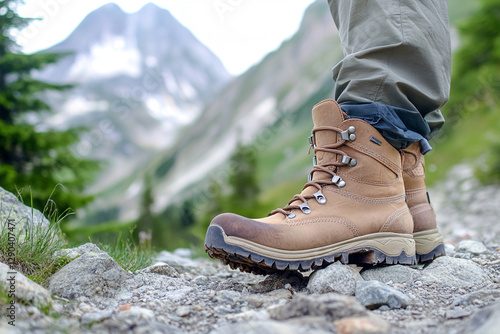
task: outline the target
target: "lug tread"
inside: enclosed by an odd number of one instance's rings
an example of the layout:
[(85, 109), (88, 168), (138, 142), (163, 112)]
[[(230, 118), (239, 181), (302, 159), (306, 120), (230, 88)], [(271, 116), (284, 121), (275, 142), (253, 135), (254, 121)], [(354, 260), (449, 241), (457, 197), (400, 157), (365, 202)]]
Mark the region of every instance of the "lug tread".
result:
[(265, 275), (278, 272), (295, 271), (306, 271), (313, 270), (325, 267), (337, 260), (344, 264), (372, 265), (383, 264), (396, 264), (415, 265), (417, 260), (415, 255), (407, 256), (404, 251), (398, 256), (389, 256), (378, 250), (370, 247), (353, 249), (348, 251), (332, 254), (322, 257), (300, 261), (285, 261), (266, 257), (247, 250), (241, 247), (228, 244), (224, 241), (221, 228), (210, 226), (205, 241), (205, 250), (211, 258), (218, 259), (225, 264), (229, 264), (232, 269), (238, 269), (243, 272)]
[(417, 263), (421, 264), (432, 261), (433, 260), (438, 257), (447, 255), (446, 254), (444, 244), (440, 244), (434, 248), (431, 252), (423, 254), (416, 253)]

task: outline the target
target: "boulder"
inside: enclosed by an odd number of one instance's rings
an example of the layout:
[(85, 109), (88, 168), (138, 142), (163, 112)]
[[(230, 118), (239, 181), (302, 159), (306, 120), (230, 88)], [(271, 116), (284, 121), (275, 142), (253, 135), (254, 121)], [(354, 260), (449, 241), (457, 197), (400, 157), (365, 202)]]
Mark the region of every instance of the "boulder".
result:
[(460, 242), (459, 242), (457, 246), (457, 251), (459, 252), (466, 253), (470, 253), (475, 255), (487, 253), (487, 249), (485, 245), (481, 242), (473, 240), (464, 240)]
[(10, 220), (15, 226), (15, 234), (20, 235), (20, 239), (24, 234), (19, 234), (29, 228), (31, 229), (36, 228), (41, 228), (45, 229), (49, 227), (50, 223), (44, 215), (38, 210), (25, 205), (13, 194), (0, 187), (0, 222), (2, 226)]
[(367, 309), (376, 309), (383, 305), (387, 305), (389, 307), (394, 309), (399, 308), (406, 308), (410, 303), (410, 299), (405, 294), (379, 281), (374, 280), (372, 281), (366, 281), (358, 282), (356, 288), (356, 297)]
[(356, 283), (363, 280), (358, 270), (355, 269), (350, 266), (341, 264), (340, 262), (336, 262), (323, 269), (316, 270), (310, 277), (307, 287), (308, 291), (312, 293), (316, 293), (320, 294), (334, 292), (345, 295), (354, 295), (356, 288)]
[(407, 266), (397, 265), (391, 265), (393, 266), (379, 267), (375, 267), (363, 270), (361, 273), (363, 279), (368, 281), (372, 280), (376, 280), (385, 283), (391, 282), (394, 283), (402, 283), (411, 284), (414, 278), (418, 273), (418, 271)]
[(331, 321), (335, 321), (347, 317), (355, 317), (366, 316), (368, 312), (354, 297), (346, 296), (332, 293), (320, 295), (316, 294), (308, 295), (296, 294), (292, 300), (284, 304), (268, 309), (272, 319), (279, 320), (284, 320), (306, 316), (324, 317)]
[(119, 290), (123, 282), (128, 279), (133, 277), (133, 275), (124, 270), (119, 264), (106, 253), (102, 251), (96, 252), (91, 251), (83, 254), (65, 266), (50, 278), (49, 287), (50, 291), (56, 295), (62, 297), (69, 299), (73, 299), (84, 296), (92, 299), (94, 296), (109, 297), (113, 297)]
[(176, 278), (179, 277), (179, 273), (173, 268), (169, 265), (168, 264), (159, 262), (152, 265), (146, 268), (139, 270), (138, 273), (152, 273)]
[(72, 260), (86, 253), (91, 252), (93, 252), (98, 253), (102, 251), (98, 248), (98, 246), (92, 243), (87, 243), (85, 244), (75, 248), (66, 249), (62, 249), (54, 253), (53, 257), (56, 258), (60, 258), (64, 257), (68, 258)]
[(51, 304), (52, 300), (51, 295), (49, 291), (26, 277), (21, 273), (14, 270), (10, 270), (9, 266), (3, 263), (0, 263), (0, 290), (6, 291), (8, 295), (12, 284), (15, 297), (15, 302), (19, 303), (20, 300), (24, 303), (33, 305), (38, 308), (45, 308)]
[(500, 332), (500, 302), (493, 305), (481, 310), (474, 314), (474, 315), (470, 321), (466, 332), (476, 334), (496, 334)]
[(444, 256), (443, 256), (436, 259), (426, 268), (422, 271), (420, 279), (423, 283), (446, 287), (465, 288), (476, 287), (490, 282), (488, 275), (484, 272), (480, 266), (469, 260)]

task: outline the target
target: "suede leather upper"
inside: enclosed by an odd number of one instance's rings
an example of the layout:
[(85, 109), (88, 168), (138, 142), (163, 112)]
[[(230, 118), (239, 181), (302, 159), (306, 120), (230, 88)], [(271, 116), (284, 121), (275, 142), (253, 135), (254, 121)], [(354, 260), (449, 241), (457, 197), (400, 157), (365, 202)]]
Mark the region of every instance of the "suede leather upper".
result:
[(402, 152), (403, 175), (408, 205), (413, 216), (414, 226), (413, 232), (420, 232), (437, 228), (436, 215), (428, 200), (425, 181), (424, 157), (420, 152), (420, 146), (417, 141)]
[[(304, 202), (300, 199), (292, 200), (289, 205), (265, 218), (251, 219), (228, 213), (217, 216), (212, 220), (211, 225), (221, 227), (227, 236), (237, 237), (270, 247), (286, 250), (302, 250), (329, 245), (361, 236), (382, 232), (409, 234), (413, 233), (413, 221), (405, 199), (400, 153), (395, 149), (368, 123), (357, 119), (347, 119), (336, 102), (332, 100), (325, 100), (314, 106), (313, 110), (315, 154), (319, 168), (315, 167), (311, 181), (319, 183), (327, 203), (320, 204), (317, 199), (311, 196), (319, 190), (313, 185), (306, 186), (300, 194), (306, 198), (311, 211), (308, 215), (296, 207)], [(342, 141), (341, 132), (355, 127), (355, 141)], [(331, 182), (332, 174), (345, 180), (345, 187), (340, 187)], [(355, 166), (341, 164), (344, 155), (356, 160)]]

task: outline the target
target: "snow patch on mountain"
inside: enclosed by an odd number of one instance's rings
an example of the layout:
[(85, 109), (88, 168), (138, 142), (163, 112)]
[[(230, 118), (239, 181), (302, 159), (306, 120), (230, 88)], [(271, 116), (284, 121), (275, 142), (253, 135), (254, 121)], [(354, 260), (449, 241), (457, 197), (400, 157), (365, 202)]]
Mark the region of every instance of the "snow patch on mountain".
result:
[(50, 127), (58, 128), (62, 127), (66, 124), (73, 118), (87, 114), (93, 112), (104, 111), (109, 108), (109, 102), (104, 100), (92, 100), (86, 99), (82, 96), (77, 95), (73, 95), (66, 100), (60, 107), (61, 110), (67, 111), (63, 113), (55, 113), (52, 117), (48, 118), (46, 124)]
[(124, 36), (110, 36), (99, 43), (93, 44), (90, 48), (90, 52), (86, 54), (78, 54), (69, 72), (68, 80), (78, 83), (101, 79), (111, 78), (119, 75), (123, 75), (138, 78), (142, 71), (141, 67), (142, 59), (140, 51), (128, 44)]

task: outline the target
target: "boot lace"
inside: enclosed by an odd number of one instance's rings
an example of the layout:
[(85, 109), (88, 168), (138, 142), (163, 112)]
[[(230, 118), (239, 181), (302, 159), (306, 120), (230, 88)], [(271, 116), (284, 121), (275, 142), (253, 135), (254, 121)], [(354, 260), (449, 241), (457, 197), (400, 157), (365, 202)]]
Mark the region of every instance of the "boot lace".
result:
[[(303, 190), (309, 187), (314, 187), (318, 190), (312, 195), (305, 195), (297, 194), (290, 200), (286, 206), (272, 211), (269, 216), (280, 213), (292, 219), (297, 216), (291, 211), (296, 209), (300, 210), (305, 214), (310, 214), (312, 211), (308, 204), (309, 200), (314, 199), (320, 204), (326, 204), (326, 198), (322, 192), (322, 188), (327, 185), (335, 185), (340, 188), (345, 187), (345, 181), (336, 174), (338, 167), (345, 166), (349, 166), (353, 167), (357, 164), (356, 160), (346, 155), (340, 148), (348, 142), (353, 142), (356, 138), (354, 134), (356, 129), (352, 126), (345, 130), (336, 127), (328, 126), (315, 127), (312, 131), (312, 135), (309, 139), (311, 145), (309, 151), (314, 148), (313, 168), (309, 174), (309, 181), (304, 185)], [(315, 133), (319, 131), (324, 131), (326, 130), (337, 132), (341, 135), (341, 140), (333, 144), (317, 147), (315, 143)], [(321, 164), (317, 164), (316, 156), (317, 152), (328, 152), (342, 157), (342, 161), (337, 161), (338, 158)], [(313, 180), (313, 176), (315, 172), (324, 172), (332, 177), (328, 179), (318, 180)]]

